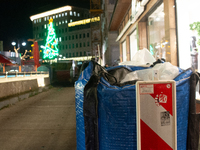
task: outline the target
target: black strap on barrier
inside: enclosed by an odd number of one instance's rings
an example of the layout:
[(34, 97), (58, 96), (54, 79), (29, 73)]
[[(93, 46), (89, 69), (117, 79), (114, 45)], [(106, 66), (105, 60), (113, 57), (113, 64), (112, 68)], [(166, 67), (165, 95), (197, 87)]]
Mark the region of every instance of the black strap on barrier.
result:
[(187, 142), (187, 150), (198, 150), (199, 140), (199, 126), (200, 114), (197, 114), (196, 111), (196, 86), (199, 80), (199, 73), (193, 73), (190, 78), (190, 94), (189, 111), (188, 125)]

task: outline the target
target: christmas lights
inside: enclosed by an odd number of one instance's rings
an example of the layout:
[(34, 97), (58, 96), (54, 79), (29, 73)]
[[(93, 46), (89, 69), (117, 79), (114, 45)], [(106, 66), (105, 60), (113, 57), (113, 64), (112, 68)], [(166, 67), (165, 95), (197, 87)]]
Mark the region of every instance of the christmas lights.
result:
[(56, 38), (55, 30), (53, 26), (53, 19), (51, 18), (50, 20), (49, 18), (48, 34), (46, 41), (46, 43), (44, 47), (43, 54), (43, 59), (53, 59), (57, 57), (59, 53), (59, 49), (57, 48), (58, 44), (58, 42)]

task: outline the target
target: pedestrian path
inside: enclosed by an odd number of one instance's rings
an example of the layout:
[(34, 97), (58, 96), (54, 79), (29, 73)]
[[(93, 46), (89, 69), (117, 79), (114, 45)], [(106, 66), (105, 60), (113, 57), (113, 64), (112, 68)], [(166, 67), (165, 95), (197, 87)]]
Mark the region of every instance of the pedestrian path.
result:
[(47, 91), (43, 92), (19, 102), (14, 105), (4, 109), (0, 110), (0, 149), (3, 150), (28, 150), (38, 150), (42, 149), (49, 150), (76, 150), (76, 132), (75, 97), (75, 92), (73, 87), (53, 87)]

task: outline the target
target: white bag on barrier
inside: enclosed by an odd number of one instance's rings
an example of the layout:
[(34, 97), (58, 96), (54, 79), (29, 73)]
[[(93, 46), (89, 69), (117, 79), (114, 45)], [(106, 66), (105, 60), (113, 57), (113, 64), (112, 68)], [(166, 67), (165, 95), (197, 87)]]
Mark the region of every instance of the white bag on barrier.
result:
[(175, 78), (179, 73), (179, 71), (178, 67), (174, 66), (170, 63), (168, 62), (164, 62), (166, 63), (161, 63), (157, 64), (153, 67), (149, 69), (140, 70), (132, 72), (127, 74), (123, 80), (120, 82), (122, 83), (133, 80), (137, 80), (148, 81), (154, 80), (154, 72), (157, 72), (158, 80), (171, 80)]

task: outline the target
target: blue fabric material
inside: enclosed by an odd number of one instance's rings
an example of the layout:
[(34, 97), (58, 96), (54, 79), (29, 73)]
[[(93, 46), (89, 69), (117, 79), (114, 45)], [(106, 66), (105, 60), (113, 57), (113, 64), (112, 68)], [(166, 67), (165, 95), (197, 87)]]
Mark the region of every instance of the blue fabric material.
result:
[[(137, 143), (136, 120), (136, 92), (135, 85), (127, 85), (122, 87), (112, 86), (108, 82), (101, 78), (101, 82), (99, 83), (97, 91), (98, 91), (98, 105), (99, 121), (98, 125), (99, 133), (99, 150), (137, 150)], [(187, 137), (188, 117), (189, 106), (190, 86), (190, 76), (193, 72), (190, 70), (185, 71), (187, 72), (182, 72), (176, 79), (175, 77), (177, 93), (176, 91), (177, 103), (177, 150), (186, 150)], [(142, 67), (138, 68), (131, 67), (131, 70), (142, 69)]]
[(90, 62), (88, 66), (85, 69), (80, 75), (78, 80), (75, 83), (75, 97), (76, 115), (76, 132), (77, 146), (77, 150), (85, 150), (85, 129), (84, 125), (83, 108), (83, 104), (84, 96), (83, 91), (84, 93), (84, 88), (86, 84), (90, 78), (92, 74), (93, 64)]

